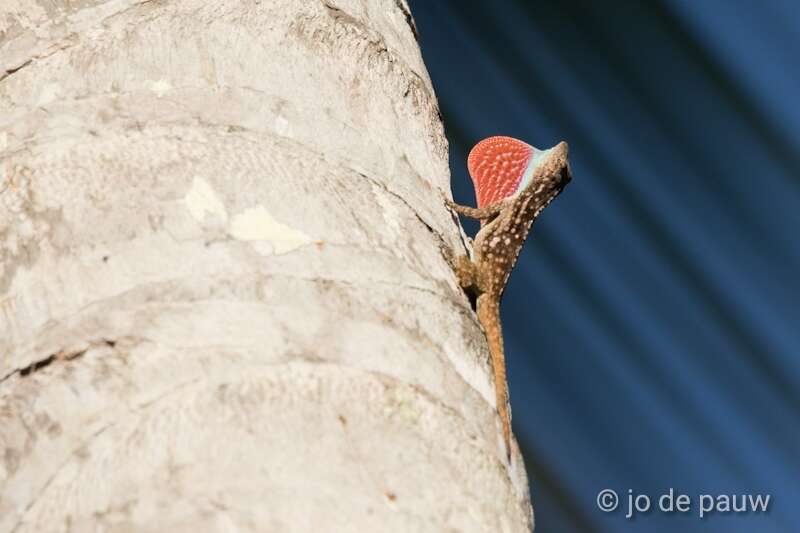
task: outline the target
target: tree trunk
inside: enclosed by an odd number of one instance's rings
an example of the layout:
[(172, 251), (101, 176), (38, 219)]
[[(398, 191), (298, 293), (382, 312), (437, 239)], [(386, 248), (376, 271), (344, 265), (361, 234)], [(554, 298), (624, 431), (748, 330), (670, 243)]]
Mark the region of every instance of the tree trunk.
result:
[(448, 190), (447, 148), (433, 92), (421, 58), (411, 17), (403, 0), (2, 0), (0, 6), (0, 90), (0, 533), (80, 531), (529, 531), (532, 519), (521, 457), (506, 464), (483, 335), (440, 250), (441, 245), (464, 251), (461, 233), (441, 201)]

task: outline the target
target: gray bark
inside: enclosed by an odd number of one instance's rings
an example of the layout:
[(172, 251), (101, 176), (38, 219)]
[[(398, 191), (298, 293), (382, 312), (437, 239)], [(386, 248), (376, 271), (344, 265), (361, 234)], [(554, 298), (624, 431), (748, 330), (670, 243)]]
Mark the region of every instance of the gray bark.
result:
[(505, 461), (483, 335), (438, 248), (463, 249), (462, 235), (442, 202), (449, 189), (446, 145), (434, 95), (405, 4), (400, 0), (174, 0), (3, 0), (0, 4), (0, 532), (83, 531), (529, 531), (532, 519), (524, 470), (517, 451), (510, 466)]

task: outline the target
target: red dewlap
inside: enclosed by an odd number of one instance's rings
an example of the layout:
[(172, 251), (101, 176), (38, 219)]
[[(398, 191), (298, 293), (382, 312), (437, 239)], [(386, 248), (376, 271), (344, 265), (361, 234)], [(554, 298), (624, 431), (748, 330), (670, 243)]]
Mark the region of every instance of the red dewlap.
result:
[(468, 169), (474, 184), (478, 207), (486, 206), (501, 200), (515, 193), (523, 176), (528, 163), (533, 153), (533, 148), (529, 145), (514, 138), (503, 136), (495, 136), (484, 139), (474, 146), (468, 157)]

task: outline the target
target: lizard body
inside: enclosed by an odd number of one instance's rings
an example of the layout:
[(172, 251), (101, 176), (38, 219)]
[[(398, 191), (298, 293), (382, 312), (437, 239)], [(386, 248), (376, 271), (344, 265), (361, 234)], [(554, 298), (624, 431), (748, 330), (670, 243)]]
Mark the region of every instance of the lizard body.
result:
[(468, 167), (475, 186), (478, 208), (458, 205), (447, 200), (448, 206), (465, 216), (480, 220), (481, 228), (474, 239), (472, 259), (461, 255), (452, 262), (461, 286), (476, 299), (476, 310), (479, 321), (486, 335), (493, 368), (497, 410), (501, 419), (504, 442), (509, 459), (511, 454), (511, 429), (502, 332), (499, 310), (500, 301), (508, 279), (532, 225), (541, 212), (561, 191), (572, 177), (567, 159), (568, 146), (564, 141), (549, 150), (541, 151), (511, 137), (490, 137), (477, 144), (469, 154)]

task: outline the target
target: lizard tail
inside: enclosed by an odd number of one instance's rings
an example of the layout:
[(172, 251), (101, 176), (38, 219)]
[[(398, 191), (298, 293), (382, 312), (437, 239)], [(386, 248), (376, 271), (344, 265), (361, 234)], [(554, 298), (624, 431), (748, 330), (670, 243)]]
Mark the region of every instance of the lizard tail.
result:
[(511, 452), (511, 416), (508, 398), (502, 330), (500, 321), (499, 302), (487, 294), (482, 294), (477, 301), (477, 313), (479, 320), (483, 327), (486, 335), (493, 368), (497, 410), (501, 420), (504, 440), (508, 457), (510, 460)]

